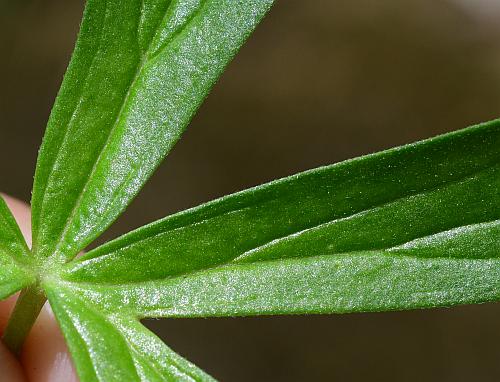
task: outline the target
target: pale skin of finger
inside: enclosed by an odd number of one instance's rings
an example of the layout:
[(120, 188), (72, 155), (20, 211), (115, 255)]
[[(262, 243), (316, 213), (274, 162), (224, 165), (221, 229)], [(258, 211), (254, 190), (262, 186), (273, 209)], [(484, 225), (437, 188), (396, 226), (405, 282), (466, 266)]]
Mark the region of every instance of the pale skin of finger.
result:
[[(26, 381), (33, 382), (78, 382), (74, 368), (64, 339), (48, 303), (46, 303), (26, 340), (20, 357), (22, 369), (24, 370), (25, 380), (17, 361), (4, 347), (0, 348), (0, 380), (8, 382)], [(2, 195), (17, 221), (30, 247), (31, 245), (30, 210), (28, 205), (10, 197)], [(7, 300), (0, 302), (0, 332), (4, 329), (6, 322), (17, 296), (15, 296)]]
[(0, 343), (0, 374), (2, 381), (11, 382), (19, 382), (26, 381), (24, 374), (19, 363), (11, 353)]

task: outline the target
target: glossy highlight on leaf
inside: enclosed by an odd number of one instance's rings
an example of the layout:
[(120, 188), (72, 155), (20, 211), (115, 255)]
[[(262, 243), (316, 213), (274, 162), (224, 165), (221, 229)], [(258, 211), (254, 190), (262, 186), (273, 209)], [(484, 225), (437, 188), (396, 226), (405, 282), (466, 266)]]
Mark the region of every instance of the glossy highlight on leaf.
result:
[(225, 67), (270, 7), (272, 0), (192, 0), (188, 1), (148, 0), (88, 0), (76, 48), (52, 112), (38, 159), (32, 198), (33, 219), (33, 248), (36, 256), (62, 260), (72, 258), (106, 229), (126, 207), (177, 140)]
[[(96, 283), (122, 283), (152, 280), (179, 275), (236, 261), (241, 262), (265, 261), (290, 257), (309, 257), (317, 255), (370, 251), (398, 251), (397, 246), (407, 245), (406, 251), (424, 257), (462, 257), (485, 258), (498, 256), (498, 228), (480, 225), (500, 218), (500, 121), (495, 121), (445, 136), (306, 172), (229, 196), (172, 216), (137, 230), (90, 252), (67, 266), (67, 279)], [(459, 232), (454, 241), (472, 231), (461, 247), (445, 243), (451, 232)], [(474, 241), (485, 230), (489, 230), (482, 238)], [(468, 226), (477, 228), (462, 232)], [(423, 245), (433, 240), (433, 245)]]
[(73, 295), (60, 288), (53, 290), (49, 288), (47, 290), (51, 305), (61, 326), (73, 357), (81, 381), (104, 381), (108, 382), (135, 381), (161, 382), (166, 381), (214, 381), (211, 377), (172, 351), (153, 334), (137, 321), (128, 317), (119, 317), (115, 315), (106, 315), (86, 304)]
[(76, 254), (83, 250), (120, 215), (178, 139), (220, 74), (271, 6), (272, 0), (88, 0), (75, 51), (53, 108), (37, 162), (32, 201), (33, 250), (29, 250), (10, 211), (0, 197), (0, 299), (23, 290), (2, 340), (14, 352), (19, 350), (47, 297), (70, 349), (80, 382), (213, 381), (208, 375), (175, 353), (138, 321), (147, 317), (209, 317), (283, 314), (311, 314), (361, 312), (438, 307), (500, 300), (500, 119), (438, 137), (305, 172), (239, 192), (165, 218), (109, 242), (75, 259)]
[(209, 317), (293, 314), (321, 314), (381, 311), (439, 307), (500, 300), (500, 259), (420, 258), (403, 254), (380, 251), (327, 255), (226, 265), (180, 277), (130, 284), (117, 285), (60, 284), (59, 288), (66, 287), (73, 294), (79, 296), (90, 306), (98, 306), (105, 311), (140, 317)]
[[(141, 328), (137, 320), (146, 317), (194, 317), (365, 312), (438, 307), (500, 300), (500, 124), (497, 120), (431, 139), (299, 174), (228, 196), (164, 219), (125, 235), (65, 265), (53, 275), (46, 278), (43, 284), (73, 353), (81, 376), (91, 363), (104, 370), (102, 380), (114, 380), (116, 364), (126, 359), (130, 380), (156, 381), (155, 367), (147, 356), (151, 351), (131, 343)], [(115, 364), (108, 348), (124, 353)], [(111, 333), (104, 343), (97, 340), (103, 333)], [(147, 338), (152, 335), (142, 329)], [(126, 336), (118, 334), (128, 329)]]

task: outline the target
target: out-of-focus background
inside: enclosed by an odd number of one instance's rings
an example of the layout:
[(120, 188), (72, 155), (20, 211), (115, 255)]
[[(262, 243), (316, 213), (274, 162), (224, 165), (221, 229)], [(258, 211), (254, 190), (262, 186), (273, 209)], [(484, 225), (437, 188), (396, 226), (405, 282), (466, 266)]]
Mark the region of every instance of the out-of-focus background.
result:
[[(308, 0), (280, 0), (222, 77), (182, 139), (131, 207), (104, 238), (110, 238), (166, 215), (228, 193), (301, 171), (493, 119), (500, 115), (500, 0)], [(427, 311), (329, 316), (227, 319), (165, 320), (147, 322), (170, 346), (223, 381), (468, 381), (499, 381), (500, 305), (491, 304)], [(0, 0), (0, 190), (29, 201), (35, 162), (44, 127), (73, 46), (83, 7), (83, 0)]]

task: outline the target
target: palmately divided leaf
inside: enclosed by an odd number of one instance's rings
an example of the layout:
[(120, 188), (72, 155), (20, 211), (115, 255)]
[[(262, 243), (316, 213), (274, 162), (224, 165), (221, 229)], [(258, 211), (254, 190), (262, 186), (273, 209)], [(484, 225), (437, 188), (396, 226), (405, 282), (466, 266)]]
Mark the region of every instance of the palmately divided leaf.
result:
[(180, 1), (158, 0), (88, 0), (76, 48), (51, 115), (38, 159), (32, 199), (33, 249), (38, 257), (54, 257), (61, 261), (73, 257), (108, 227), (126, 207), (177, 140), (214, 83), (233, 56), (271, 6), (272, 0), (186, 0)]
[[(73, 351), (84, 348), (106, 355), (107, 348), (126, 349), (126, 338), (135, 336), (127, 328), (142, 317), (192, 317), (354, 312), (425, 308), (500, 300), (500, 121), (493, 121), (447, 135), (303, 173), (229, 196), (159, 221), (115, 240), (64, 266), (44, 281), (51, 303), (64, 306), (56, 312)], [(128, 334), (124, 338), (114, 334), (101, 345), (92, 333), (108, 331), (104, 325), (112, 324)], [(150, 373), (146, 378), (153, 378), (156, 368), (146, 361), (146, 366), (139, 367), (135, 358), (135, 375)], [(78, 360), (83, 356), (78, 353), (76, 363), (81, 362), (86, 368), (91, 361), (101, 367), (101, 359)], [(130, 352), (129, 356), (148, 360), (150, 352)], [(112, 376), (114, 365), (102, 372)]]
[[(74, 257), (108, 227), (126, 207), (177, 140), (219, 75), (270, 7), (272, 0), (88, 0), (77, 45), (52, 113), (37, 164), (32, 202), (34, 246), (40, 283), (47, 296), (68, 343), (81, 381), (209, 381), (213, 379), (173, 352), (137, 321), (144, 317), (190, 317), (352, 312), (421, 308), (500, 300), (500, 120), (418, 143), (302, 173), (220, 199), (167, 218), (123, 236), (70, 263), (59, 265)], [(0, 297), (5, 297), (35, 281), (30, 272), (30, 252), (4, 202), (0, 201)]]
[(3, 198), (0, 195), (0, 299), (3, 299), (25, 287), (32, 282), (34, 278), (29, 270), (30, 260), (30, 252), (18, 226)]
[(155, 280), (178, 276), (236, 261), (240, 263), (263, 261), (293, 257), (306, 257), (366, 252), (417, 257), (452, 257), (468, 259), (494, 259), (500, 255), (500, 237), (496, 220), (500, 219), (500, 121), (485, 124), (422, 142), (303, 173), (229, 196), (159, 221), (108, 243), (67, 265), (65, 278), (71, 281), (91, 283), (126, 283)]
[(62, 329), (80, 379), (82, 381), (123, 382), (196, 382), (214, 382), (212, 378), (168, 348), (163, 342), (133, 318), (113, 315), (106, 315), (97, 308), (78, 298), (72, 292), (60, 287), (52, 288), (50, 286), (46, 288), (50, 304)]

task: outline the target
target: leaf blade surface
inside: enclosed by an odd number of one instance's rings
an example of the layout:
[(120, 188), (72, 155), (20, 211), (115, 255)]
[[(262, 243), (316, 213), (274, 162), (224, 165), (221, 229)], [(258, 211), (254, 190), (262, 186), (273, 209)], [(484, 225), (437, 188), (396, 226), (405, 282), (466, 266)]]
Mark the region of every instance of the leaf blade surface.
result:
[(385, 311), (440, 307), (496, 301), (500, 300), (500, 259), (422, 258), (409, 255), (400, 250), (396, 253), (380, 251), (317, 256), (245, 263), (235, 263), (182, 276), (153, 281), (118, 285), (69, 283), (65, 286), (73, 293), (106, 310), (141, 317), (221, 317), (293, 314), (322, 314)]
[[(440, 307), (500, 300), (500, 121), (493, 121), (439, 137), (300, 174), (228, 196), (151, 224), (115, 240), (65, 265), (48, 282), (48, 289), (65, 296), (62, 301), (73, 299), (86, 309), (96, 310), (120, 331), (137, 333), (134, 319), (149, 317), (210, 317), (288, 314), (317, 314), (382, 311)], [(148, 361), (145, 351), (132, 352), (137, 377), (155, 380), (156, 361)], [(144, 366), (139, 366), (137, 359), (145, 360)], [(65, 307), (65, 311), (77, 308)]]
[[(382, 251), (432, 237), (436, 240), (447, 232), (494, 221), (500, 218), (500, 125), (497, 120), (489, 123), (433, 139), (300, 174), (229, 196), (159, 221), (122, 237), (90, 252), (65, 267), (65, 280), (90, 283), (111, 282), (119, 284), (155, 280), (188, 274), (196, 271), (223, 265), (233, 261), (252, 262), (292, 257), (320, 256), (324, 254), (375, 251)], [(436, 243), (434, 248), (422, 247), (416, 256), (431, 257), (464, 257), (481, 258), (496, 257), (496, 244), (486, 247), (476, 240), (476, 245), (446, 250)]]
[(86, 301), (77, 297), (68, 289), (45, 285), (49, 301), (59, 323), (69, 347), (79, 376), (82, 381), (123, 382), (121, 381), (168, 382), (186, 381), (213, 382), (211, 377), (178, 355), (161, 342), (157, 337), (133, 318), (114, 315), (107, 315)]
[(0, 299), (3, 299), (20, 290), (30, 284), (34, 279), (30, 271), (31, 259), (30, 252), (22, 234), (12, 214), (3, 198), (0, 195)]
[(73, 257), (108, 227), (126, 207), (174, 144), (222, 71), (270, 7), (271, 0), (234, 1), (226, 0), (183, 1), (149, 0), (104, 1), (90, 0), (87, 4), (77, 45), (48, 124), (46, 135), (39, 154), (32, 198), (34, 252), (41, 257), (54, 257), (63, 260)]

